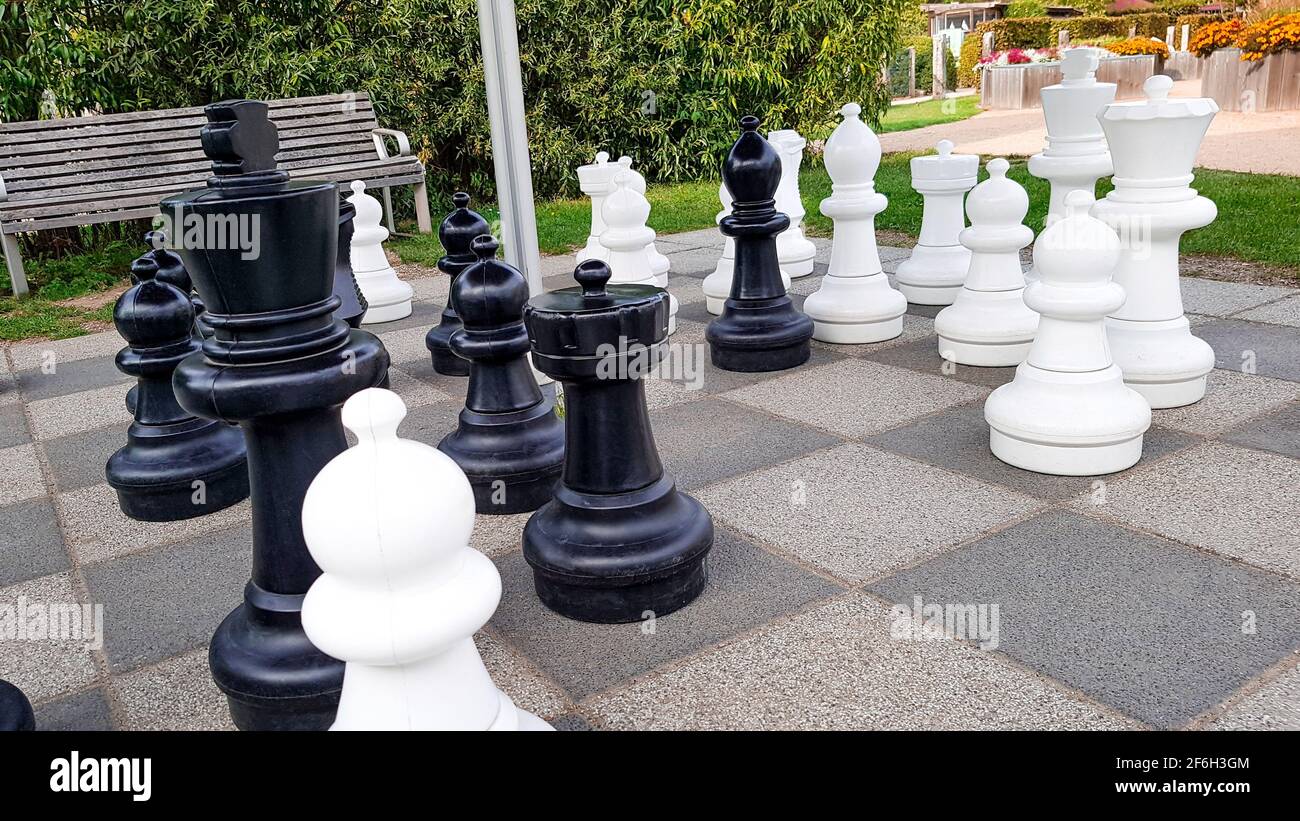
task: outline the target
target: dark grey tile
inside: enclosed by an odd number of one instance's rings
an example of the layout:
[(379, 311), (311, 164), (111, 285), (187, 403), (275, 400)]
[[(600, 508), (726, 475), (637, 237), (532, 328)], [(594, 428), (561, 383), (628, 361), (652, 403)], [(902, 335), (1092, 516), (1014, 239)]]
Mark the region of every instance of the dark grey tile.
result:
[(1300, 459), (1300, 403), (1293, 402), (1274, 412), (1247, 422), (1222, 435), (1221, 439), (1233, 443), (1270, 451)]
[(39, 368), (16, 372), (15, 378), (29, 401), (46, 399), (131, 381), (132, 378), (118, 370), (112, 357), (98, 357), (58, 363), (54, 373), (46, 373)]
[(17, 503), (0, 509), (0, 587), (69, 569), (69, 562), (54, 510), (47, 496)]
[(657, 620), (652, 627), (641, 623), (618, 625), (591, 624), (565, 619), (546, 609), (536, 597), (531, 570), (519, 552), (499, 559), (504, 595), (492, 622), (510, 642), (576, 698), (587, 696), (678, 658), (688, 655), (746, 629), (755, 627), (799, 607), (841, 591), (839, 587), (751, 545), (733, 533), (719, 528), (708, 561), (709, 580), (707, 588), (693, 604)]
[(1216, 355), (1215, 367), (1242, 372), (1244, 368), (1254, 367), (1252, 373), (1300, 382), (1300, 329), (1233, 320), (1221, 320), (1198, 325), (1193, 329), (1193, 333), (1211, 345)]
[(438, 324), (443, 306), (435, 302), (422, 300), (418, 300), (413, 303), (411, 314), (402, 319), (384, 323), (363, 325), (362, 330), (377, 334), (417, 327), (431, 328)]
[(21, 404), (0, 406), (0, 449), (6, 448), (26, 443), (31, 441), (31, 437), (26, 421), (25, 415)]
[(37, 731), (113, 731), (110, 711), (103, 691), (99, 687), (90, 690), (60, 699), (40, 706), (35, 709), (35, 719)]
[(45, 452), (59, 490), (67, 491), (105, 482), (105, 467), (110, 456), (127, 442), (126, 429), (119, 425), (107, 427), (50, 440), (44, 443)]
[[(996, 458), (989, 448), (989, 426), (984, 417), (984, 400), (979, 400), (927, 417), (913, 425), (884, 432), (867, 439), (867, 443), (926, 463), (943, 467), (1045, 499), (1063, 499), (1087, 492), (1096, 477), (1053, 476), (1016, 468)], [(1154, 425), (1143, 438), (1143, 460), (1147, 461), (1200, 442), (1200, 438)], [(1125, 476), (1125, 471), (1105, 477), (1108, 481)]]
[(652, 416), (653, 433), (665, 466), (676, 478), (680, 488), (689, 489), (801, 456), (818, 449), (841, 443), (842, 439), (789, 420), (779, 419), (763, 412), (718, 399), (708, 398), (699, 401), (680, 403), (655, 412)]
[(978, 367), (959, 365), (944, 360), (939, 354), (937, 337), (932, 335), (909, 343), (893, 346), (865, 356), (865, 358), (882, 363), (930, 374), (946, 376), (966, 383), (994, 389), (1013, 380), (1016, 367)]
[(400, 426), (399, 435), (404, 438), (419, 441), (435, 447), (448, 434), (455, 430), (458, 422), (459, 413), (464, 406), (462, 402), (442, 401), (411, 410)]
[(595, 728), (583, 716), (576, 714), (568, 714), (558, 717), (549, 722), (554, 729), (558, 731), (593, 731)]
[(933, 318), (946, 306), (932, 305), (924, 305), (912, 303), (908, 303), (907, 313), (917, 316)]
[(252, 525), (245, 525), (162, 549), (89, 565), (83, 569), (92, 602), (104, 604), (105, 651), (114, 673), (133, 669), (204, 645), (225, 616), (240, 603), (251, 565)]
[(1125, 713), (1161, 728), (1178, 727), (1230, 695), (1246, 682), (1300, 647), (1300, 587), (1274, 574), (1229, 562), (1172, 542), (1139, 534), (1068, 511), (1050, 512), (871, 585), (872, 591), (911, 608), (917, 595), (925, 603), (943, 605), (998, 604), (998, 650)]

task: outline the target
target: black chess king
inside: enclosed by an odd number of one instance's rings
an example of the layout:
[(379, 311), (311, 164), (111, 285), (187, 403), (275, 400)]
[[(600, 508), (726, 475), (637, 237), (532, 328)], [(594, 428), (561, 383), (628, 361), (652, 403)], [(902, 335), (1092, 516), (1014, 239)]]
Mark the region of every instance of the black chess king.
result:
[(327, 729), (333, 721), (342, 684), (343, 664), (312, 647), (301, 626), (301, 603), (320, 571), (305, 546), (301, 523), (302, 502), (309, 484), (323, 466), (347, 447), (339, 408), (353, 393), (380, 384), (387, 374), (388, 354), (374, 335), (350, 328), (333, 316), (341, 301), (333, 295), (340, 210), (336, 185), (327, 182), (295, 181), (277, 167), (278, 134), (263, 102), (240, 100), (210, 104), (200, 138), (215, 171), (206, 188), (166, 198), (161, 207), (186, 218), (242, 225), (255, 242), (251, 256), (239, 248), (178, 247), (204, 305), (212, 336), (178, 367), (173, 381), (180, 405), (199, 416), (239, 423), (247, 443), (253, 527), (252, 578), (244, 588), (244, 601), (219, 626), (210, 644), (209, 660), (215, 682), (227, 696), (235, 724), (242, 729)]

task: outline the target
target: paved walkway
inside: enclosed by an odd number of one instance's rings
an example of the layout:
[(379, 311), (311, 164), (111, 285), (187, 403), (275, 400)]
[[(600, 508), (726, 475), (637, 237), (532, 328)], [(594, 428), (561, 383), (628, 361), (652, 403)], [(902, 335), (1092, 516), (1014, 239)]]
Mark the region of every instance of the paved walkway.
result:
[[(1202, 167), (1243, 172), (1300, 175), (1300, 111), (1246, 113), (1221, 111), (1214, 118), (1197, 158), (1197, 164)], [(957, 151), (988, 156), (1031, 155), (1042, 150), (1047, 136), (1041, 109), (1022, 110), (989, 110), (962, 121), (880, 135), (884, 151), (931, 151), (940, 139), (953, 140)], [(1172, 96), (1200, 96), (1200, 80), (1176, 82)]]
[[(1300, 728), (1300, 557), (1295, 494), (1300, 475), (1300, 292), (1282, 288), (1187, 280), (1182, 287), (1198, 333), (1219, 352), (1207, 399), (1186, 409), (1157, 412), (1140, 464), (1103, 480), (1041, 476), (1008, 467), (991, 457), (981, 403), (1013, 369), (942, 368), (929, 309), (912, 306), (901, 339), (868, 346), (817, 346), (811, 363), (783, 374), (730, 374), (702, 366), (698, 378), (648, 383), (655, 436), (669, 470), (712, 512), (717, 528), (707, 592), (691, 606), (648, 625), (594, 626), (560, 619), (538, 604), (519, 545), (526, 516), (478, 517), (473, 543), (495, 560), (505, 582), (501, 608), (477, 640), (495, 680), (518, 704), (568, 728)], [(249, 569), (250, 533), (248, 505), (190, 522), (148, 525), (123, 518), (103, 477), (104, 460), (125, 441), (125, 379), (112, 364), (121, 339), (105, 334), (0, 350), (0, 607), (58, 602), (102, 603), (106, 638), (102, 649), (66, 641), (0, 641), (0, 675), (27, 689), (44, 728), (227, 729), (229, 717), (207, 671), (206, 643), (222, 617), (238, 602)], [(411, 408), (402, 435), (434, 444), (454, 426), (466, 383), (433, 373), (422, 340), (446, 296), (446, 277), (415, 279), (419, 304), (411, 319), (374, 328), (393, 357), (392, 384)], [(672, 263), (671, 287), (681, 303), (676, 352), (707, 360), (701, 279), (716, 262), (721, 237), (711, 230), (659, 238)], [(909, 638), (890, 618), (891, 604), (912, 605), (998, 607), (997, 648), (966, 640)], [(550, 257), (548, 287), (567, 285), (572, 259)], [(882, 254), (891, 272), (908, 252), (887, 247)], [(818, 285), (810, 276), (793, 285), (798, 302)]]

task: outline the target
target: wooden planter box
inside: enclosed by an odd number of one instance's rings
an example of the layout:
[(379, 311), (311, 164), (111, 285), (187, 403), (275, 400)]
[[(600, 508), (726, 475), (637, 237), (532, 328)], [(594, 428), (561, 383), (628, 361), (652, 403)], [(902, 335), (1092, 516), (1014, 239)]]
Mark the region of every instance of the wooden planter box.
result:
[(1161, 72), (1176, 80), (1190, 80), (1200, 78), (1203, 70), (1204, 60), (1189, 52), (1183, 51), (1176, 51), (1171, 53), (1169, 59), (1165, 60)]
[(1202, 94), (1215, 100), (1223, 111), (1267, 111), (1300, 109), (1300, 51), (1290, 51), (1269, 55), (1262, 60), (1246, 62), (1240, 60), (1240, 49), (1220, 49), (1203, 59)]
[[(982, 108), (1013, 109), (1036, 108), (1041, 106), (1039, 91), (1044, 87), (1059, 83), (1062, 78), (1059, 62), (1002, 66), (988, 66), (983, 69), (980, 87), (980, 103)], [(1157, 72), (1156, 59), (1152, 54), (1102, 58), (1096, 77), (1098, 81), (1117, 83), (1117, 99), (1140, 97), (1143, 82)]]

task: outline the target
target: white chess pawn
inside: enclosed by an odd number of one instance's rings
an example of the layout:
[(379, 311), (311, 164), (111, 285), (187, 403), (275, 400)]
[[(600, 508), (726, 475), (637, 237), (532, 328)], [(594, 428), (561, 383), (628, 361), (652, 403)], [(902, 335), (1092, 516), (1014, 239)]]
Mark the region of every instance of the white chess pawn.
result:
[[(1028, 173), (1050, 182), (1049, 208), (1045, 225), (1050, 226), (1063, 215), (1065, 198), (1071, 191), (1082, 190), (1094, 198), (1097, 179), (1112, 174), (1112, 159), (1096, 115), (1104, 106), (1114, 102), (1117, 84), (1096, 81), (1095, 75), (1102, 51), (1095, 48), (1084, 47), (1066, 50), (1061, 61), (1062, 82), (1042, 89), (1040, 93), (1047, 130), (1047, 146), (1028, 160)], [(1037, 276), (1032, 268), (1025, 276), (1029, 282)]]
[(396, 436), (407, 407), (395, 393), (373, 387), (353, 395), (342, 408), (342, 421), (359, 442), (330, 461), (314, 479), (303, 501), (303, 533), (311, 554), (323, 572), (307, 592), (302, 607), (302, 624), (310, 640), (323, 652), (347, 664), (334, 730), (480, 730), (551, 729), (543, 720), (517, 708), (492, 682), (472, 637), (493, 615), (503, 591), (495, 564), (467, 544), (474, 524), (474, 499), (468, 479), (454, 461), (433, 447)]
[(1098, 115), (1109, 143), (1114, 165), (1113, 190), (1093, 206), (1092, 214), (1114, 228), (1124, 240), (1115, 279), (1127, 292), (1127, 302), (1107, 319), (1109, 341), (1116, 364), (1123, 370), (1126, 383), (1144, 396), (1153, 408), (1177, 407), (1197, 402), (1205, 395), (1207, 375), (1214, 365), (1214, 352), (1206, 342), (1192, 335), (1182, 307), (1179, 274), (1179, 241), (1183, 232), (1210, 224), (1217, 215), (1216, 205), (1190, 187), (1195, 156), (1218, 106), (1211, 98), (1167, 98), (1173, 81), (1165, 75), (1154, 75), (1144, 83), (1145, 100), (1110, 104)]
[(887, 207), (887, 198), (874, 189), (874, 176), (882, 159), (879, 139), (860, 118), (861, 106), (852, 102), (841, 107), (842, 120), (825, 144), (824, 161), (832, 183), (832, 194), (820, 203), (820, 211), (835, 222), (829, 269), (818, 291), (808, 297), (802, 309), (815, 323), (814, 338), (825, 342), (845, 344), (873, 343), (900, 336), (907, 304), (905, 297), (891, 287), (882, 269), (874, 229), (874, 217)]
[(1026, 287), (1023, 300), (1040, 315), (1039, 327), (1026, 361), (1019, 365), (1013, 381), (996, 389), (986, 401), (985, 415), (991, 429), (990, 448), (1000, 460), (1024, 469), (1052, 475), (1083, 476), (1107, 474), (1126, 469), (1141, 459), (1143, 436), (1152, 419), (1146, 399), (1124, 384), (1122, 371), (1113, 363), (1106, 337), (1105, 318), (1125, 302), (1124, 289), (1110, 279), (1120, 255), (1120, 239), (1110, 227), (1086, 213), (1094, 197), (1084, 189), (1068, 193), (1060, 220), (1044, 230), (1034, 247), (1034, 260), (1041, 277)]
[(350, 247), (351, 264), (356, 281), (368, 305), (361, 324), (375, 324), (393, 321), (409, 316), (412, 312), (413, 286), (399, 279), (384, 253), (383, 243), (390, 234), (382, 224), (382, 207), (376, 199), (365, 192), (365, 182), (358, 180), (351, 183), (352, 195), (346, 199), (357, 209), (353, 221), (353, 234)]
[[(614, 175), (612, 190), (603, 203), (602, 214), (606, 227), (599, 238), (607, 253), (606, 259), (612, 272), (610, 283), (660, 286), (650, 248), (656, 233), (645, 223), (651, 210), (647, 199), (633, 187), (633, 179), (629, 171), (623, 170)], [(669, 334), (675, 331), (678, 300), (669, 293)]]
[(769, 131), (768, 140), (778, 152), (781, 160), (781, 177), (775, 197), (777, 210), (789, 216), (790, 226), (777, 236), (778, 257), (781, 268), (793, 278), (798, 278), (812, 274), (816, 252), (816, 246), (804, 236), (802, 222), (806, 213), (802, 203), (799, 188), (799, 171), (807, 141), (793, 129)]
[(585, 245), (576, 255), (577, 263), (589, 259), (604, 259), (605, 249), (599, 242), (599, 237), (605, 227), (602, 215), (602, 207), (605, 198), (612, 188), (612, 177), (620, 168), (619, 164), (609, 162), (609, 153), (603, 151), (596, 153), (595, 162), (578, 167), (577, 171), (581, 190), (590, 198), (592, 211), (590, 232)]
[(1006, 176), (1010, 163), (998, 157), (987, 164), (989, 178), (976, 186), (967, 197), (966, 208), (971, 225), (960, 233), (960, 242), (972, 252), (966, 280), (954, 303), (940, 311), (935, 320), (940, 355), (945, 359), (963, 365), (994, 367), (1017, 365), (1026, 358), (1038, 323), (1038, 315), (1025, 305), (1022, 296), (1025, 284), (1018, 252), (1033, 240), (1033, 231), (1023, 224), (1029, 202), (1024, 188)]
[[(671, 264), (669, 258), (659, 252), (653, 240), (648, 247), (657, 286), (667, 289), (668, 285), (668, 275)], [(632, 158), (625, 155), (619, 158), (618, 165), (629, 174), (629, 187), (644, 196), (647, 192), (647, 186), (644, 176), (632, 168)]]
[[(734, 266), (735, 245), (733, 237), (725, 236), (723, 250), (714, 271), (703, 280), (702, 289), (705, 295), (706, 309), (711, 315), (721, 315), (726, 299), (730, 296)], [(714, 219), (720, 225), (723, 219), (732, 213), (733, 198), (723, 182), (719, 187), (719, 198), (723, 208)], [(780, 271), (784, 287), (788, 291), (791, 285), (791, 277), (782, 267)]]
[(935, 154), (910, 159), (911, 185), (923, 198), (923, 213), (919, 239), (910, 257), (898, 266), (896, 274), (897, 287), (910, 303), (923, 305), (951, 305), (960, 291), (969, 267), (971, 251), (959, 242), (959, 234), (966, 226), (963, 207), (964, 196), (977, 182), (979, 157), (972, 154), (952, 154), (953, 144), (950, 140), (940, 140)]

